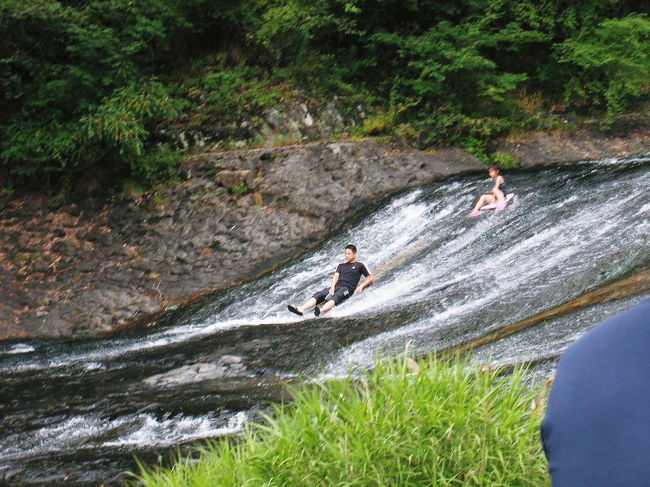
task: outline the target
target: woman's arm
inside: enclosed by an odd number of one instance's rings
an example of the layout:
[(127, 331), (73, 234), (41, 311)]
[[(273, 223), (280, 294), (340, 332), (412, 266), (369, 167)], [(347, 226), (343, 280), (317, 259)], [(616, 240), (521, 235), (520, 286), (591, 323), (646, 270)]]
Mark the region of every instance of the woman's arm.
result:
[(505, 182), (505, 179), (500, 174), (495, 180), (495, 184), (492, 191), (492, 194), (496, 197), (497, 201), (501, 201), (505, 198), (505, 194), (501, 187)]

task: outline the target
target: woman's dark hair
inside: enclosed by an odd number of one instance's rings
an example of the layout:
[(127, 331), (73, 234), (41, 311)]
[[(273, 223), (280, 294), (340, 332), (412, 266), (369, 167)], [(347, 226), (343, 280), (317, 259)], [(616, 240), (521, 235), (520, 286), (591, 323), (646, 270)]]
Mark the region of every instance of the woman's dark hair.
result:
[(355, 253), (357, 253), (357, 249), (355, 245), (349, 244), (345, 246), (345, 249), (348, 249)]
[(488, 170), (492, 170), (497, 171), (497, 173), (501, 174), (502, 172), (502, 171), (501, 167), (494, 165), (492, 166), (490, 166)]

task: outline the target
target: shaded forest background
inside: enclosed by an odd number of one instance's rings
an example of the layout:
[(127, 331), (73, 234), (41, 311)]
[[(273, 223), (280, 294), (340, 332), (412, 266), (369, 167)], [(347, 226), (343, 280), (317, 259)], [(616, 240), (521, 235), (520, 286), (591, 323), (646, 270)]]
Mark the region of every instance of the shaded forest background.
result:
[(218, 123), (238, 127), (275, 106), (292, 100), (322, 105), (335, 96), (342, 110), (357, 117), (361, 105), (364, 115), (353, 133), (397, 137), (422, 148), (456, 144), (484, 156), (491, 140), (514, 131), (558, 128), (567, 117), (599, 116), (605, 124), (627, 111), (648, 111), (650, 87), (650, 3), (639, 0), (455, 0), (451, 1), (389, 0), (0, 0), (0, 186), (4, 192), (35, 187), (62, 192), (84, 176), (106, 181), (129, 177), (147, 186), (174, 177), (180, 152), (165, 134), (178, 127), (203, 127)]

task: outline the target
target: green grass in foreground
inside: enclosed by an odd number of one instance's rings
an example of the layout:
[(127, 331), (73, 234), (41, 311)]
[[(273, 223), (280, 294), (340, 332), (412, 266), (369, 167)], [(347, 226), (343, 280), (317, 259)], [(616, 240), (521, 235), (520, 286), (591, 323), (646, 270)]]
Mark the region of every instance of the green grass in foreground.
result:
[(360, 380), (346, 380), (302, 387), (294, 391), (295, 402), (277, 408), (262, 424), (249, 425), (243, 441), (236, 443), (226, 440), (202, 446), (200, 462), (181, 459), (170, 469), (142, 468), (137, 485), (210, 487), (243, 486), (483, 486), (545, 486), (550, 484), (539, 438), (540, 409), (532, 406), (539, 391), (529, 390), (522, 380), (521, 370), (507, 376), (460, 361), (424, 360), (418, 364), (410, 358), (380, 364)]

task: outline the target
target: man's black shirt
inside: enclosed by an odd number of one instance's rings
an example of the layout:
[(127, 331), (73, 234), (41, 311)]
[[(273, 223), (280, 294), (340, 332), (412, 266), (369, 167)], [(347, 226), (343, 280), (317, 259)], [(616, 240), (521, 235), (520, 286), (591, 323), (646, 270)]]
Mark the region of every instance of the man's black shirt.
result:
[(345, 287), (352, 292), (354, 292), (359, 282), (362, 275), (367, 277), (370, 273), (364, 264), (358, 261), (353, 263), (347, 262), (338, 265), (336, 271), (339, 275), (339, 278), (335, 287), (337, 289), (340, 287)]

